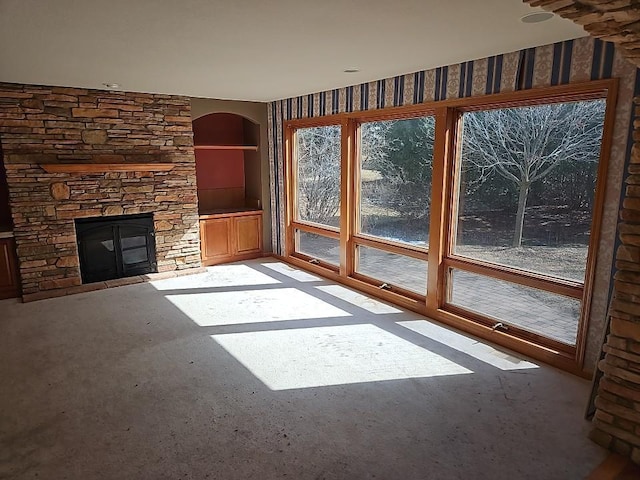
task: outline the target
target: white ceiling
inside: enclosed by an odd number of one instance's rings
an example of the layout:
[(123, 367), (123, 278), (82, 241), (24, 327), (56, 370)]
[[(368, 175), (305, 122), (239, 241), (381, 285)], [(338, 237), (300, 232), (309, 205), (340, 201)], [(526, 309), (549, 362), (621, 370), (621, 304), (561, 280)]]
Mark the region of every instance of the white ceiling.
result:
[[(23, 83), (101, 88), (104, 82), (118, 82), (123, 90), (174, 94), (225, 99), (267, 101), (339, 87), (584, 36), (582, 28), (558, 17), (540, 24), (524, 24), (518, 19), (534, 10), (519, 0), (118, 0), (0, 0), (0, 81)], [(360, 68), (360, 73), (347, 74), (342, 71), (348, 68)]]

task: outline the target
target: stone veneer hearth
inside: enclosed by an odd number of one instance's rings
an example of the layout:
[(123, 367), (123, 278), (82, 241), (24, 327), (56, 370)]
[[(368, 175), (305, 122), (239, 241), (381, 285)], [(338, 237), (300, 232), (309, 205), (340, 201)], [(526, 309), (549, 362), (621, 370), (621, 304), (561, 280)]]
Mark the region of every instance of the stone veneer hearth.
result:
[[(195, 164), (189, 98), (177, 96), (10, 84), (0, 83), (0, 141), (6, 170), (23, 293), (25, 298), (41, 296), (81, 284), (74, 219), (81, 218), (146, 213), (153, 213), (156, 233), (156, 250), (159, 272), (200, 267), (200, 256)], [(152, 172), (143, 168), (127, 172), (81, 173), (47, 173), (41, 166), (48, 163), (171, 163), (175, 168), (164, 172)]]

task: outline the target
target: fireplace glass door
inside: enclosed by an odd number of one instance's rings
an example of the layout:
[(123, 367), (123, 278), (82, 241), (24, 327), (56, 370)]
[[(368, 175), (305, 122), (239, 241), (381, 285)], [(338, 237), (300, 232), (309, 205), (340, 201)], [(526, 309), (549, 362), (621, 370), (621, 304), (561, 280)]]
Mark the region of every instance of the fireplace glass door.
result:
[(151, 215), (143, 216), (107, 217), (101, 219), (77, 220), (76, 225), (81, 272), (83, 283), (89, 283), (155, 272), (157, 268), (155, 256), (155, 243), (153, 227), (153, 220)]

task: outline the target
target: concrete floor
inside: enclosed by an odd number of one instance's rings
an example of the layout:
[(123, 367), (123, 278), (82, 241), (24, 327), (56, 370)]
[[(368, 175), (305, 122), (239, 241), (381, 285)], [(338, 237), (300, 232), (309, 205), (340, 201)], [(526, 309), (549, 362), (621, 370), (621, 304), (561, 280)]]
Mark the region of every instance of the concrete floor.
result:
[(497, 349), (360, 294), (268, 259), (209, 268), (208, 273), (24, 304), (13, 301), (0, 301), (0, 478), (5, 479), (336, 479), (583, 479), (607, 454), (586, 438), (590, 424), (582, 418), (589, 391), (589, 382)]

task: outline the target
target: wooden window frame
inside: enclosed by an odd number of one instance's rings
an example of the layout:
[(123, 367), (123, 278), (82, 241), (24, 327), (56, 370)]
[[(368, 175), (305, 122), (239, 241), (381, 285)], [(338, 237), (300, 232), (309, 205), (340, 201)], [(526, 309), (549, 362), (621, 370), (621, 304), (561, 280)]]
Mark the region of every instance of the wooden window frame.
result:
[[(309, 221), (297, 219), (297, 165), (295, 157), (295, 131), (299, 129), (326, 126), (340, 126), (342, 131), (342, 123), (329, 120), (323, 121), (326, 117), (314, 121), (301, 121), (295, 127), (285, 126), (286, 132), (284, 146), (285, 160), (285, 177), (286, 215), (285, 250), (287, 256), (297, 257), (308, 262), (313, 262), (328, 270), (339, 271), (339, 267), (330, 263), (295, 250), (296, 246), (296, 230), (340, 240), (340, 228)], [(341, 193), (342, 191), (342, 173), (344, 160), (343, 153), (341, 150)], [(340, 223), (342, 227), (342, 203)]]
[(403, 254), (428, 261), (429, 246), (421, 247), (387, 239), (377, 236), (360, 232), (360, 203), (361, 199), (360, 178), (361, 169), (360, 158), (360, 144), (361, 138), (360, 131), (362, 124), (392, 120), (406, 120), (427, 117), (435, 117), (435, 108), (426, 107), (421, 109), (412, 108), (409, 112), (394, 111), (390, 113), (383, 109), (379, 111), (369, 112), (365, 115), (354, 118), (351, 122), (356, 141), (354, 150), (353, 169), (354, 181), (353, 198), (355, 211), (353, 212), (354, 222), (353, 238), (357, 243), (374, 247), (396, 253)]
[(428, 276), (429, 246), (421, 247), (407, 244), (360, 232), (361, 218), (360, 206), (361, 202), (360, 175), (362, 170), (360, 156), (361, 128), (364, 123), (378, 122), (392, 120), (405, 120), (431, 116), (435, 118), (435, 109), (427, 105), (420, 105), (407, 109), (384, 109), (376, 111), (368, 111), (364, 114), (353, 117), (348, 120), (348, 127), (351, 131), (353, 151), (350, 168), (354, 181), (349, 185), (351, 189), (350, 196), (352, 200), (351, 208), (347, 213), (351, 220), (350, 225), (351, 231), (350, 240), (348, 244), (350, 261), (346, 270), (347, 276), (380, 288), (384, 286), (389, 291), (420, 301), (425, 301), (427, 293), (421, 294), (385, 280), (374, 278), (358, 272), (357, 264), (359, 257), (357, 253), (358, 246), (373, 248), (394, 254), (407, 256), (427, 262), (427, 270), (424, 274)]
[[(466, 98), (427, 102), (423, 104), (286, 121), (283, 126), (284, 131), (286, 227), (284, 260), (338, 282), (385, 300), (576, 374), (582, 374), (596, 263), (597, 248), (599, 244), (610, 151), (612, 142), (619, 79), (609, 79)], [(584, 283), (481, 261), (451, 253), (454, 204), (457, 186), (456, 164), (460, 137), (459, 119), (463, 112), (596, 99), (606, 99), (606, 107)], [(407, 245), (358, 232), (359, 172), (359, 126), (364, 122), (414, 118), (433, 114), (436, 122), (431, 195), (429, 242), (426, 248)], [(581, 300), (581, 310), (576, 345), (568, 345), (510, 324), (508, 333), (492, 328), (497, 320), (446, 302), (447, 277), (451, 267)], [(341, 125), (341, 208), (340, 229), (294, 220), (295, 208), (294, 134), (297, 129), (329, 125)], [(427, 261), (427, 290), (423, 296), (394, 285), (390, 290), (379, 289), (381, 281), (356, 272), (356, 249), (358, 244)], [(310, 263), (311, 257), (295, 252), (294, 235), (296, 229), (340, 239), (340, 266), (335, 266), (322, 261)]]
[[(499, 101), (478, 99), (471, 103), (454, 108), (451, 126), (456, 141), (452, 141), (446, 181), (449, 188), (445, 209), (447, 235), (443, 250), (443, 269), (437, 279), (439, 295), (437, 306), (438, 310), (464, 316), (493, 327), (499, 320), (463, 308), (447, 302), (446, 294), (449, 268), (454, 268), (580, 300), (581, 306), (575, 345), (569, 345), (524, 329), (510, 322), (509, 329), (520, 337), (574, 357), (577, 364), (582, 365), (586, 346), (586, 335), (591, 306), (597, 251), (599, 243), (606, 185), (617, 95), (617, 80), (606, 80), (584, 84), (572, 90), (563, 89), (547, 95), (522, 96), (521, 91), (506, 95)], [(460, 124), (463, 113), (468, 112), (589, 100), (604, 99), (606, 106), (596, 183), (584, 283), (502, 265), (490, 263), (453, 253), (457, 213), (457, 193), (459, 189), (457, 172), (462, 134)], [(544, 88), (535, 93), (544, 93)]]

